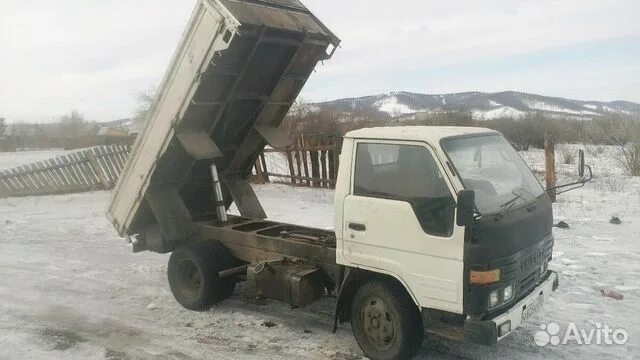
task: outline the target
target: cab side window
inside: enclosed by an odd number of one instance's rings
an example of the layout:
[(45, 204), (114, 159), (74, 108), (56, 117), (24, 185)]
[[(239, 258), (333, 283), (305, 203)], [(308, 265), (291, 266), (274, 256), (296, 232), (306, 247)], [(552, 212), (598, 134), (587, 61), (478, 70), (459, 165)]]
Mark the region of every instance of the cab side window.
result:
[(447, 237), (452, 235), (455, 212), (455, 201), (452, 196), (432, 154), (423, 146), (390, 144), (359, 143), (357, 147), (354, 186), (354, 195), (389, 199), (409, 202), (412, 206), (416, 216), (425, 232), (432, 235)]

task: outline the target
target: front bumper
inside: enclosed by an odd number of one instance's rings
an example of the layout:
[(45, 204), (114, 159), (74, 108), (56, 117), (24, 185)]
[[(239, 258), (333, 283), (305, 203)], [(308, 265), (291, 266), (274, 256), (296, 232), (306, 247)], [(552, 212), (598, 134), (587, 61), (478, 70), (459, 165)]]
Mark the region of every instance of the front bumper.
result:
[[(518, 302), (509, 307), (508, 310), (493, 318), (484, 320), (476, 320), (466, 319), (464, 326), (464, 341), (466, 342), (490, 346), (495, 344), (507, 336), (516, 329), (523, 323), (523, 314), (526, 308), (535, 304), (542, 297), (543, 303), (547, 303), (551, 293), (558, 288), (559, 282), (557, 273), (552, 271), (548, 271), (545, 280), (537, 286), (525, 297)], [(507, 327), (506, 323), (510, 323), (508, 331), (504, 331)], [(502, 326), (503, 331), (499, 331)]]

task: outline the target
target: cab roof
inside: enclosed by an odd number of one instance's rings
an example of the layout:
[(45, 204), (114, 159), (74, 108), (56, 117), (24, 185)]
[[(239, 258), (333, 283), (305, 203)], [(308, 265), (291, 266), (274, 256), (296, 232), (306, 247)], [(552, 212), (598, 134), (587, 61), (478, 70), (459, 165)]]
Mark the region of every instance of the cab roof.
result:
[(439, 143), (440, 140), (447, 137), (477, 135), (497, 135), (500, 133), (491, 129), (476, 127), (433, 126), (402, 126), (398, 127), (380, 127), (366, 128), (349, 132), (345, 136), (345, 138), (365, 139), (398, 140), (424, 141), (431, 144)]

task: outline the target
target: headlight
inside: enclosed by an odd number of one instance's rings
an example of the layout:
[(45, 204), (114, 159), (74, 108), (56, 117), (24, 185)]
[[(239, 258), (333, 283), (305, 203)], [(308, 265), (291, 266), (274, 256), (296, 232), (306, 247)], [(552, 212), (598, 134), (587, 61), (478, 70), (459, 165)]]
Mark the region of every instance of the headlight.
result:
[(514, 293), (514, 289), (513, 285), (511, 285), (507, 287), (503, 290), (504, 297), (503, 295), (504, 301), (505, 302), (510, 301), (513, 297)]
[(491, 291), (489, 295), (489, 307), (490, 309), (494, 308), (499, 305), (503, 304), (510, 301), (514, 298), (514, 285), (510, 285), (504, 288)]
[(511, 321), (509, 320), (505, 322), (498, 326), (498, 336), (502, 337), (511, 331)]
[(498, 290), (495, 290), (491, 292), (489, 296), (489, 307), (492, 308), (496, 307), (497, 306), (499, 301), (499, 297)]

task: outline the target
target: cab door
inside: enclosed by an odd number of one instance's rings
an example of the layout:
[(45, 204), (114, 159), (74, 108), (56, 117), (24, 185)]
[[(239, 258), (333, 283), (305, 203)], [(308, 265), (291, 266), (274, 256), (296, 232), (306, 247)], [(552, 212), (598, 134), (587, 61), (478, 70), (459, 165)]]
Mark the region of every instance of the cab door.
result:
[(391, 275), (402, 281), (420, 306), (461, 313), (463, 301), (463, 254), (464, 228), (455, 225), (455, 192), (447, 178), (442, 165), (428, 145), (420, 142), (367, 141), (358, 139), (355, 144), (352, 172), (351, 190), (343, 202), (343, 258), (352, 265)]

